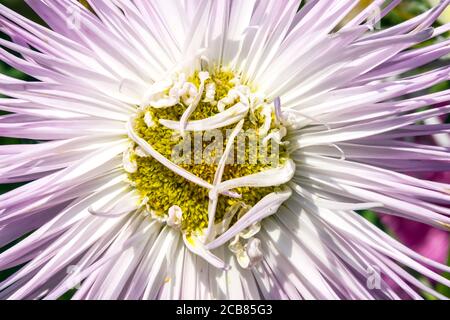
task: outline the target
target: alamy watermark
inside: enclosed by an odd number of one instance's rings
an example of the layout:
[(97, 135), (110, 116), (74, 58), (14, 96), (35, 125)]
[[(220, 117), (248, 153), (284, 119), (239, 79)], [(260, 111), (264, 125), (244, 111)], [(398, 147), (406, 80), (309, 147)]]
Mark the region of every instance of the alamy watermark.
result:
[[(208, 165), (218, 165), (227, 150), (227, 145), (233, 130), (222, 131), (217, 129), (203, 132), (190, 132), (185, 134), (175, 146), (172, 150), (171, 160), (176, 164), (195, 165), (205, 164)], [(261, 164), (276, 167), (279, 165), (280, 157), (280, 141), (276, 141), (270, 134), (264, 137), (258, 136), (257, 131), (253, 129), (248, 129), (239, 133), (233, 142), (233, 146), (227, 156), (225, 164), (229, 165), (233, 164), (252, 165)]]

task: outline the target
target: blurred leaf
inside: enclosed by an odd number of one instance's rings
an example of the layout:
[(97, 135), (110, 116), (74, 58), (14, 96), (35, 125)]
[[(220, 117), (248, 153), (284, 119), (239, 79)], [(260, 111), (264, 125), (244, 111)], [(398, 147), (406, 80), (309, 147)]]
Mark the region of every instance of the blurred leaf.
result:
[(422, 13), (432, 7), (427, 1), (423, 0), (403, 0), (400, 4), (385, 17), (382, 21), (382, 27), (388, 27), (396, 25), (401, 23)]
[[(440, 293), (449, 298), (450, 298), (450, 288), (442, 284), (438, 284), (436, 287), (436, 290)], [(445, 277), (445, 278), (450, 280), (450, 273), (448, 272), (447, 272), (442, 275)], [(447, 267), (448, 266), (450, 265), (450, 251), (449, 251), (447, 263)]]
[(440, 83), (436, 85), (429, 89), (430, 93), (436, 93), (442, 91), (443, 91), (450, 88), (450, 81), (447, 81)]
[(384, 230), (386, 229), (383, 223), (382, 223), (378, 213), (375, 212), (370, 210), (361, 210), (363, 211), (359, 211), (359, 214), (363, 216), (366, 219), (381, 229)]
[(70, 290), (60, 297), (58, 300), (71, 300), (73, 296), (77, 291), (76, 289), (72, 289)]
[(41, 24), (45, 24), (43, 20), (28, 6), (24, 0), (0, 0), (0, 3), (6, 6), (25, 17), (26, 17), (31, 20)]

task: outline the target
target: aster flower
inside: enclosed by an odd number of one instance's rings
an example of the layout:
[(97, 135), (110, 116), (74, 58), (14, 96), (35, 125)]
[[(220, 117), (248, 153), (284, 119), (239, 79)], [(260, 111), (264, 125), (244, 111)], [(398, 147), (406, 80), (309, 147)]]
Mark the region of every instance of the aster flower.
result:
[[(35, 79), (29, 82), (0, 76), (1, 109), (11, 113), (0, 118), (0, 135), (38, 140), (40, 144), (0, 146), (0, 183), (29, 182), (0, 197), (0, 246), (29, 235), (0, 255), (0, 270), (23, 266), (0, 285), (0, 299), (56, 299), (76, 286), (74, 299), (395, 299), (400, 297), (383, 279), (397, 283), (408, 296), (420, 299), (420, 290), (445, 299), (410, 274), (404, 266), (448, 287), (450, 281), (438, 274), (450, 268), (418, 254), (386, 234), (356, 213), (366, 208), (424, 223), (443, 230), (449, 230), (449, 184), (415, 178), (416, 172), (449, 170), (448, 149), (409, 141), (411, 137), (448, 133), (449, 125), (424, 124), (425, 120), (449, 113), (450, 90), (404, 98), (408, 94), (418, 92), (449, 79), (449, 66), (405, 77), (406, 73), (450, 53), (449, 39), (420, 49), (414, 46), (449, 31), (450, 25), (431, 27), (450, 2), (445, 0), (426, 13), (387, 30), (373, 30), (380, 20), (401, 1), (375, 1), (341, 27), (342, 20), (357, 6), (358, 1), (309, 0), (299, 12), (299, 1), (184, 1), (180, 0), (88, 1), (92, 11), (73, 0), (28, 0), (28, 4), (47, 22), (49, 29), (30, 21), (1, 5), (0, 28), (11, 40), (0, 39), (0, 59)], [(271, 155), (254, 153), (242, 133)], [(183, 151), (186, 145), (195, 147), (188, 157), (174, 158), (174, 151)], [(223, 148), (204, 148), (206, 141), (222, 142)]]

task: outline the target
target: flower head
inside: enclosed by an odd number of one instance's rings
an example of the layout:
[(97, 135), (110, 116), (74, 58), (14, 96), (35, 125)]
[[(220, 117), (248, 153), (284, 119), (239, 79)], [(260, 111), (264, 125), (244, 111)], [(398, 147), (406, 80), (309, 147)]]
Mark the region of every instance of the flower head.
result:
[(90, 10), (75, 0), (26, 1), (48, 23), (49, 29), (28, 20), (0, 5), (0, 27), (10, 40), (0, 39), (0, 58), (33, 78), (30, 82), (0, 76), (0, 108), (11, 113), (0, 118), (0, 135), (39, 140), (40, 144), (0, 146), (0, 183), (29, 182), (0, 197), (0, 246), (33, 232), (0, 255), (0, 270), (26, 265), (0, 284), (0, 298), (56, 298), (77, 286), (74, 299), (201, 299), (234, 298), (347, 299), (400, 298), (384, 279), (393, 280), (411, 298), (420, 298), (419, 290), (443, 298), (401, 267), (405, 266), (447, 286), (450, 282), (438, 273), (450, 268), (426, 258), (395, 240), (359, 215), (358, 210), (371, 209), (449, 230), (449, 185), (417, 178), (417, 172), (449, 170), (448, 148), (416, 143), (409, 138), (448, 133), (448, 124), (431, 124), (426, 120), (448, 114), (449, 90), (428, 94), (422, 91), (450, 78), (448, 65), (420, 73), (407, 73), (450, 53), (449, 40), (419, 48), (415, 46), (449, 31), (450, 26), (431, 27), (450, 2), (444, 0), (432, 9), (391, 29), (377, 30), (378, 21), (401, 1), (375, 1), (341, 25), (359, 1), (309, 1), (299, 10), (300, 1), (206, 1), (89, 0)]

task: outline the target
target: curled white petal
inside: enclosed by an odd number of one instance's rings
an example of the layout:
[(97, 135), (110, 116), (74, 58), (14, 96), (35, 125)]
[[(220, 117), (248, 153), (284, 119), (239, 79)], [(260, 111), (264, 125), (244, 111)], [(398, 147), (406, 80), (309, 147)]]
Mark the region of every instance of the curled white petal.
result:
[(220, 235), (226, 231), (231, 223), (233, 219), (240, 209), (241, 210), (243, 207), (243, 203), (239, 202), (230, 207), (226, 212), (223, 218), (220, 222), (215, 225), (214, 231), (214, 235), (210, 235), (212, 237), (216, 235)]
[(241, 131), (243, 127), (244, 123), (244, 120), (241, 120), (234, 129), (230, 136), (229, 136), (227, 144), (224, 152), (219, 162), (216, 172), (213, 184), (216, 185), (220, 183), (221, 182), (225, 167), (227, 161), (234, 145), (234, 142), (236, 138)]
[[(242, 129), (244, 124), (244, 120), (241, 120), (235, 128), (229, 138), (224, 152), (220, 160), (216, 171), (214, 180), (213, 185), (215, 186), (221, 182), (225, 167), (226, 163), (234, 145), (234, 142), (239, 133)], [(210, 199), (208, 207), (208, 227), (206, 233), (206, 239), (208, 239), (212, 232), (214, 227), (215, 216), (218, 202), (218, 194), (214, 188), (210, 194)]]
[(269, 216), (274, 214), (282, 204), (284, 202), (292, 195), (292, 190), (286, 186), (282, 191), (269, 194), (260, 201), (230, 228), (220, 236), (211, 242), (206, 245), (206, 248), (210, 250), (218, 247), (224, 244), (231, 239), (253, 224)]
[(190, 117), (197, 107), (200, 101), (203, 94), (205, 85), (205, 81), (209, 78), (209, 73), (207, 72), (201, 72), (200, 71), (199, 76), (201, 83), (196, 97), (183, 114), (179, 123), (179, 131), (183, 134), (186, 128), (187, 123)]
[(206, 249), (204, 244), (197, 237), (193, 235), (189, 236), (183, 233), (183, 239), (186, 246), (191, 252), (203, 258), (209, 263), (217, 268), (225, 270), (229, 270), (231, 267), (208, 250)]
[[(205, 119), (192, 121), (187, 122), (184, 131), (205, 131), (212, 130), (228, 126), (238, 122), (244, 118), (248, 114), (249, 107), (242, 103), (238, 103), (230, 108), (214, 116)], [(182, 122), (163, 119), (159, 119), (160, 124), (172, 130), (179, 130), (181, 123)]]
[(276, 186), (284, 184), (290, 181), (293, 177), (295, 173), (295, 164), (293, 160), (289, 159), (281, 166), (276, 168), (270, 169), (251, 175), (230, 180), (225, 181), (221, 183), (216, 187), (218, 192), (221, 193), (226, 190), (230, 190), (241, 187), (265, 187)]

